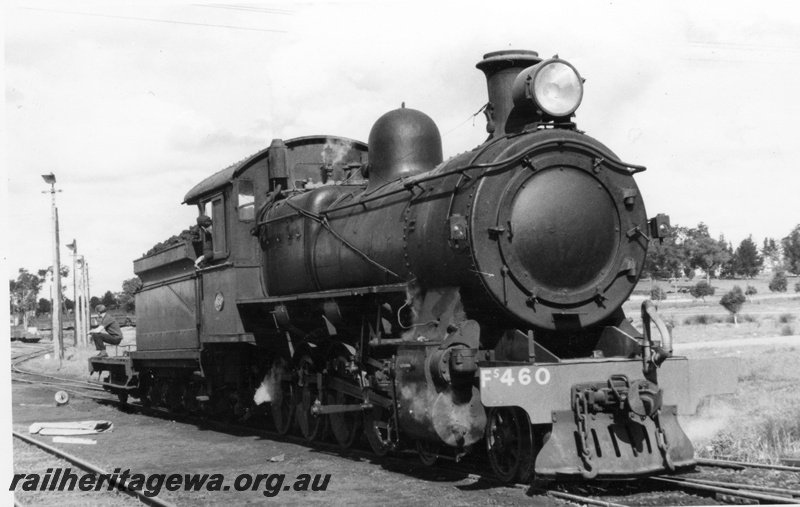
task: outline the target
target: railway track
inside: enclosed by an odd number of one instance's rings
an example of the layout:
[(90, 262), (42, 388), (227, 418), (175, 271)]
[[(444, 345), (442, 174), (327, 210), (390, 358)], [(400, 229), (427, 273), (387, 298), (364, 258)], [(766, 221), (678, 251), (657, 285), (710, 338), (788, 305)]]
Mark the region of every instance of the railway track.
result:
[[(761, 485), (748, 482), (749, 472), (756, 470), (767, 470), (784, 474), (792, 474), (800, 480), (800, 468), (755, 463), (737, 462), (721, 460), (709, 460), (700, 458), (695, 472), (674, 476), (653, 476), (635, 486), (623, 483), (612, 486), (602, 487), (583, 484), (569, 485), (554, 485), (555, 490), (545, 489), (548, 495), (586, 505), (620, 506), (645, 504), (652, 505), (689, 505), (699, 498), (703, 499), (703, 505), (710, 503), (725, 504), (760, 504), (777, 505), (784, 504), (795, 505), (800, 503), (800, 488), (792, 489), (779, 486), (786, 476), (773, 477), (774, 485)], [(723, 479), (714, 475), (713, 471), (720, 468), (731, 469), (736, 472)]]
[[(605, 487), (563, 483), (540, 484), (502, 483), (492, 475), (480, 453), (462, 459), (440, 459), (437, 465), (437, 472), (452, 474), (454, 478), (467, 479), (496, 486), (521, 489), (529, 495), (545, 495), (551, 498), (580, 505), (621, 506), (636, 504), (641, 495), (656, 495), (661, 501), (655, 505), (675, 505), (686, 504), (688, 498), (693, 496), (724, 503), (797, 504), (800, 500), (800, 490), (700, 478), (697, 474), (677, 476), (656, 476), (648, 478), (644, 493), (626, 486)], [(28, 371), (20, 368), (21, 363), (48, 352), (49, 348), (41, 346), (36, 350), (12, 358), (12, 371), (17, 374), (13, 381), (39, 384), (68, 391), (78, 395), (133, 410), (149, 416), (192, 424), (221, 432), (252, 435), (312, 448), (318, 451), (348, 457), (374, 461), (376, 457), (370, 450), (355, 448), (343, 449), (336, 443), (321, 441), (309, 441), (301, 436), (283, 435), (250, 422), (233, 422), (187, 414), (176, 413), (165, 408), (147, 406), (137, 402), (120, 402), (116, 396), (96, 394), (97, 390), (105, 392), (98, 382), (76, 380)], [(766, 469), (800, 474), (800, 468), (719, 460), (698, 459), (698, 471), (720, 468), (741, 471), (752, 469)], [(378, 459), (384, 464), (405, 469), (418, 464), (417, 451), (405, 450)], [(16, 434), (13, 436), (27, 441), (32, 439)], [(31, 377), (23, 379), (20, 375)]]
[(147, 496), (143, 491), (129, 490), (124, 483), (114, 475), (87, 461), (72, 455), (38, 440), (12, 430), (12, 436), (21, 441), (31, 445), (60, 459), (66, 461), (84, 471), (100, 476), (106, 476), (108, 481), (113, 484), (114, 489), (108, 492), (107, 488), (102, 488), (93, 493), (95, 495), (100, 494), (102, 498), (93, 498), (92, 503), (96, 502), (103, 503), (102, 494), (112, 494), (116, 495), (116, 490), (136, 499), (137, 502), (152, 506), (163, 507), (174, 507), (176, 506), (172, 503), (155, 496)]
[[(13, 377), (13, 381), (27, 383), (34, 383), (59, 387), (68, 392), (79, 393), (78, 389), (81, 389), (100, 392), (105, 392), (101, 384), (97, 382), (74, 379), (56, 376), (23, 369), (19, 366), (24, 362), (52, 352), (52, 347), (44, 345), (17, 345), (27, 348), (34, 349), (29, 352), (22, 353), (12, 357), (11, 370), (18, 375)], [(34, 381), (24, 377), (32, 377), (46, 380)]]

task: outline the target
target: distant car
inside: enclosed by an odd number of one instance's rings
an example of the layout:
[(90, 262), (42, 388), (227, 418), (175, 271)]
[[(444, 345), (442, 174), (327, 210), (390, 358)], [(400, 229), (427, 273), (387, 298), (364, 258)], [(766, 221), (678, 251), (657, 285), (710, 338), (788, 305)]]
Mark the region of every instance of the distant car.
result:
[(33, 343), (38, 342), (43, 338), (37, 327), (30, 327), (26, 328), (20, 324), (16, 326), (12, 325), (10, 335), (11, 341), (20, 340), (18, 341)]

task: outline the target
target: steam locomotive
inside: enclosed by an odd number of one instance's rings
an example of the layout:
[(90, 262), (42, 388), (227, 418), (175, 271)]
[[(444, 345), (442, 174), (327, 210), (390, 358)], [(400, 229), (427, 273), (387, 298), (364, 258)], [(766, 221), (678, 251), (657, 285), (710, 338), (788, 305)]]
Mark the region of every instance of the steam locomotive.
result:
[(649, 243), (663, 237), (670, 227), (666, 215), (648, 218), (634, 175), (646, 168), (623, 162), (602, 143), (578, 130), (572, 119), (583, 95), (583, 80), (571, 63), (557, 57), (542, 59), (533, 51), (490, 52), (476, 65), (488, 79), (487, 140), (475, 149), (443, 161), (441, 137), (433, 120), (418, 110), (402, 107), (378, 118), (366, 143), (332, 135), (273, 140), (268, 148), (205, 179), (187, 193), (184, 202), (213, 220), (208, 261), (195, 267), (202, 246), (184, 240), (133, 262), (143, 286), (136, 296), (137, 349), (122, 356), (90, 359), (90, 372), (99, 372), (108, 391), (174, 410), (244, 418), (266, 408), (278, 433), (300, 432), (308, 441), (332, 437), (344, 449), (363, 441), (378, 455), (414, 446), (425, 464), (484, 450), (494, 472), (505, 482), (532, 478), (627, 478), (694, 466), (694, 451), (676, 416), (694, 413), (702, 396), (731, 391), (736, 379), (728, 364), (701, 364), (673, 356), (671, 333), (648, 300), (642, 306), (643, 330), (634, 328), (621, 309), (640, 277)]

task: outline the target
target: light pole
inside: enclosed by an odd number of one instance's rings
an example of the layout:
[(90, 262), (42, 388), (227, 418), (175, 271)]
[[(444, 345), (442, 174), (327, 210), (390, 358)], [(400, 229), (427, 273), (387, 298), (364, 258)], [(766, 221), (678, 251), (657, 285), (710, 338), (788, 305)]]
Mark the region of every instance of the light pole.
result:
[(59, 368), (61, 367), (63, 356), (63, 332), (61, 322), (61, 286), (58, 218), (55, 195), (57, 191), (55, 188), (56, 179), (53, 173), (41, 176), (45, 182), (51, 185), (52, 209), (53, 253), (52, 324), (52, 332), (54, 348), (54, 352), (59, 361)]

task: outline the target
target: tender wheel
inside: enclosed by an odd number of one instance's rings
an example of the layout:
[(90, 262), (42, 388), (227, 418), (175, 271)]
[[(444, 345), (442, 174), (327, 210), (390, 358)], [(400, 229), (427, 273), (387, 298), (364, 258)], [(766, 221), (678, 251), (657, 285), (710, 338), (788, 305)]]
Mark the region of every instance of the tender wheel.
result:
[(511, 482), (515, 480), (522, 482), (529, 481), (533, 473), (533, 455), (531, 426), (527, 415), (523, 410), (512, 407), (499, 407), (490, 409), (487, 417), (486, 438), (487, 451), (491, 468), (499, 479), (504, 482)]
[[(343, 448), (350, 448), (361, 434), (363, 416), (361, 412), (343, 412), (341, 413), (334, 413), (329, 415), (330, 423), (333, 434), (338, 444)], [(340, 391), (335, 392), (328, 392), (326, 396), (326, 404), (334, 404), (338, 405), (353, 404), (360, 404), (359, 400), (345, 394)]]
[(378, 456), (385, 456), (392, 448), (392, 443), (391, 436), (392, 428), (390, 420), (389, 410), (378, 406), (373, 406), (373, 408), (364, 413), (364, 432), (368, 442), (373, 452)]
[(282, 367), (275, 375), (278, 380), (278, 384), (275, 389), (274, 398), (271, 403), (271, 411), (272, 419), (278, 433), (282, 436), (288, 434), (292, 427), (294, 421), (295, 405), (295, 387), (291, 380), (280, 380), (280, 376), (283, 371)]
[(310, 411), (318, 397), (318, 387), (316, 383), (316, 379), (317, 369), (311, 356), (303, 356), (297, 364), (297, 368), (300, 378), (301, 385), (298, 387), (297, 398), (297, 403), (295, 413), (297, 422), (303, 436), (310, 441), (321, 440), (326, 432), (328, 421), (327, 417), (315, 415)]
[(183, 386), (178, 383), (178, 380), (173, 379), (173, 382), (164, 382), (163, 395), (164, 403), (171, 412), (176, 413), (182, 412), (184, 407), (183, 398)]
[(424, 465), (429, 467), (434, 465), (438, 459), (439, 449), (438, 445), (417, 440), (416, 443), (416, 449), (421, 460)]
[(150, 405), (157, 407), (163, 405), (163, 396), (162, 398), (163, 391), (162, 386), (160, 382), (157, 378), (153, 378), (148, 388), (147, 393), (147, 400)]
[(196, 386), (192, 383), (188, 383), (184, 385), (182, 396), (182, 404), (190, 414), (196, 414), (199, 410), (199, 403), (197, 399), (195, 394), (197, 390)]

